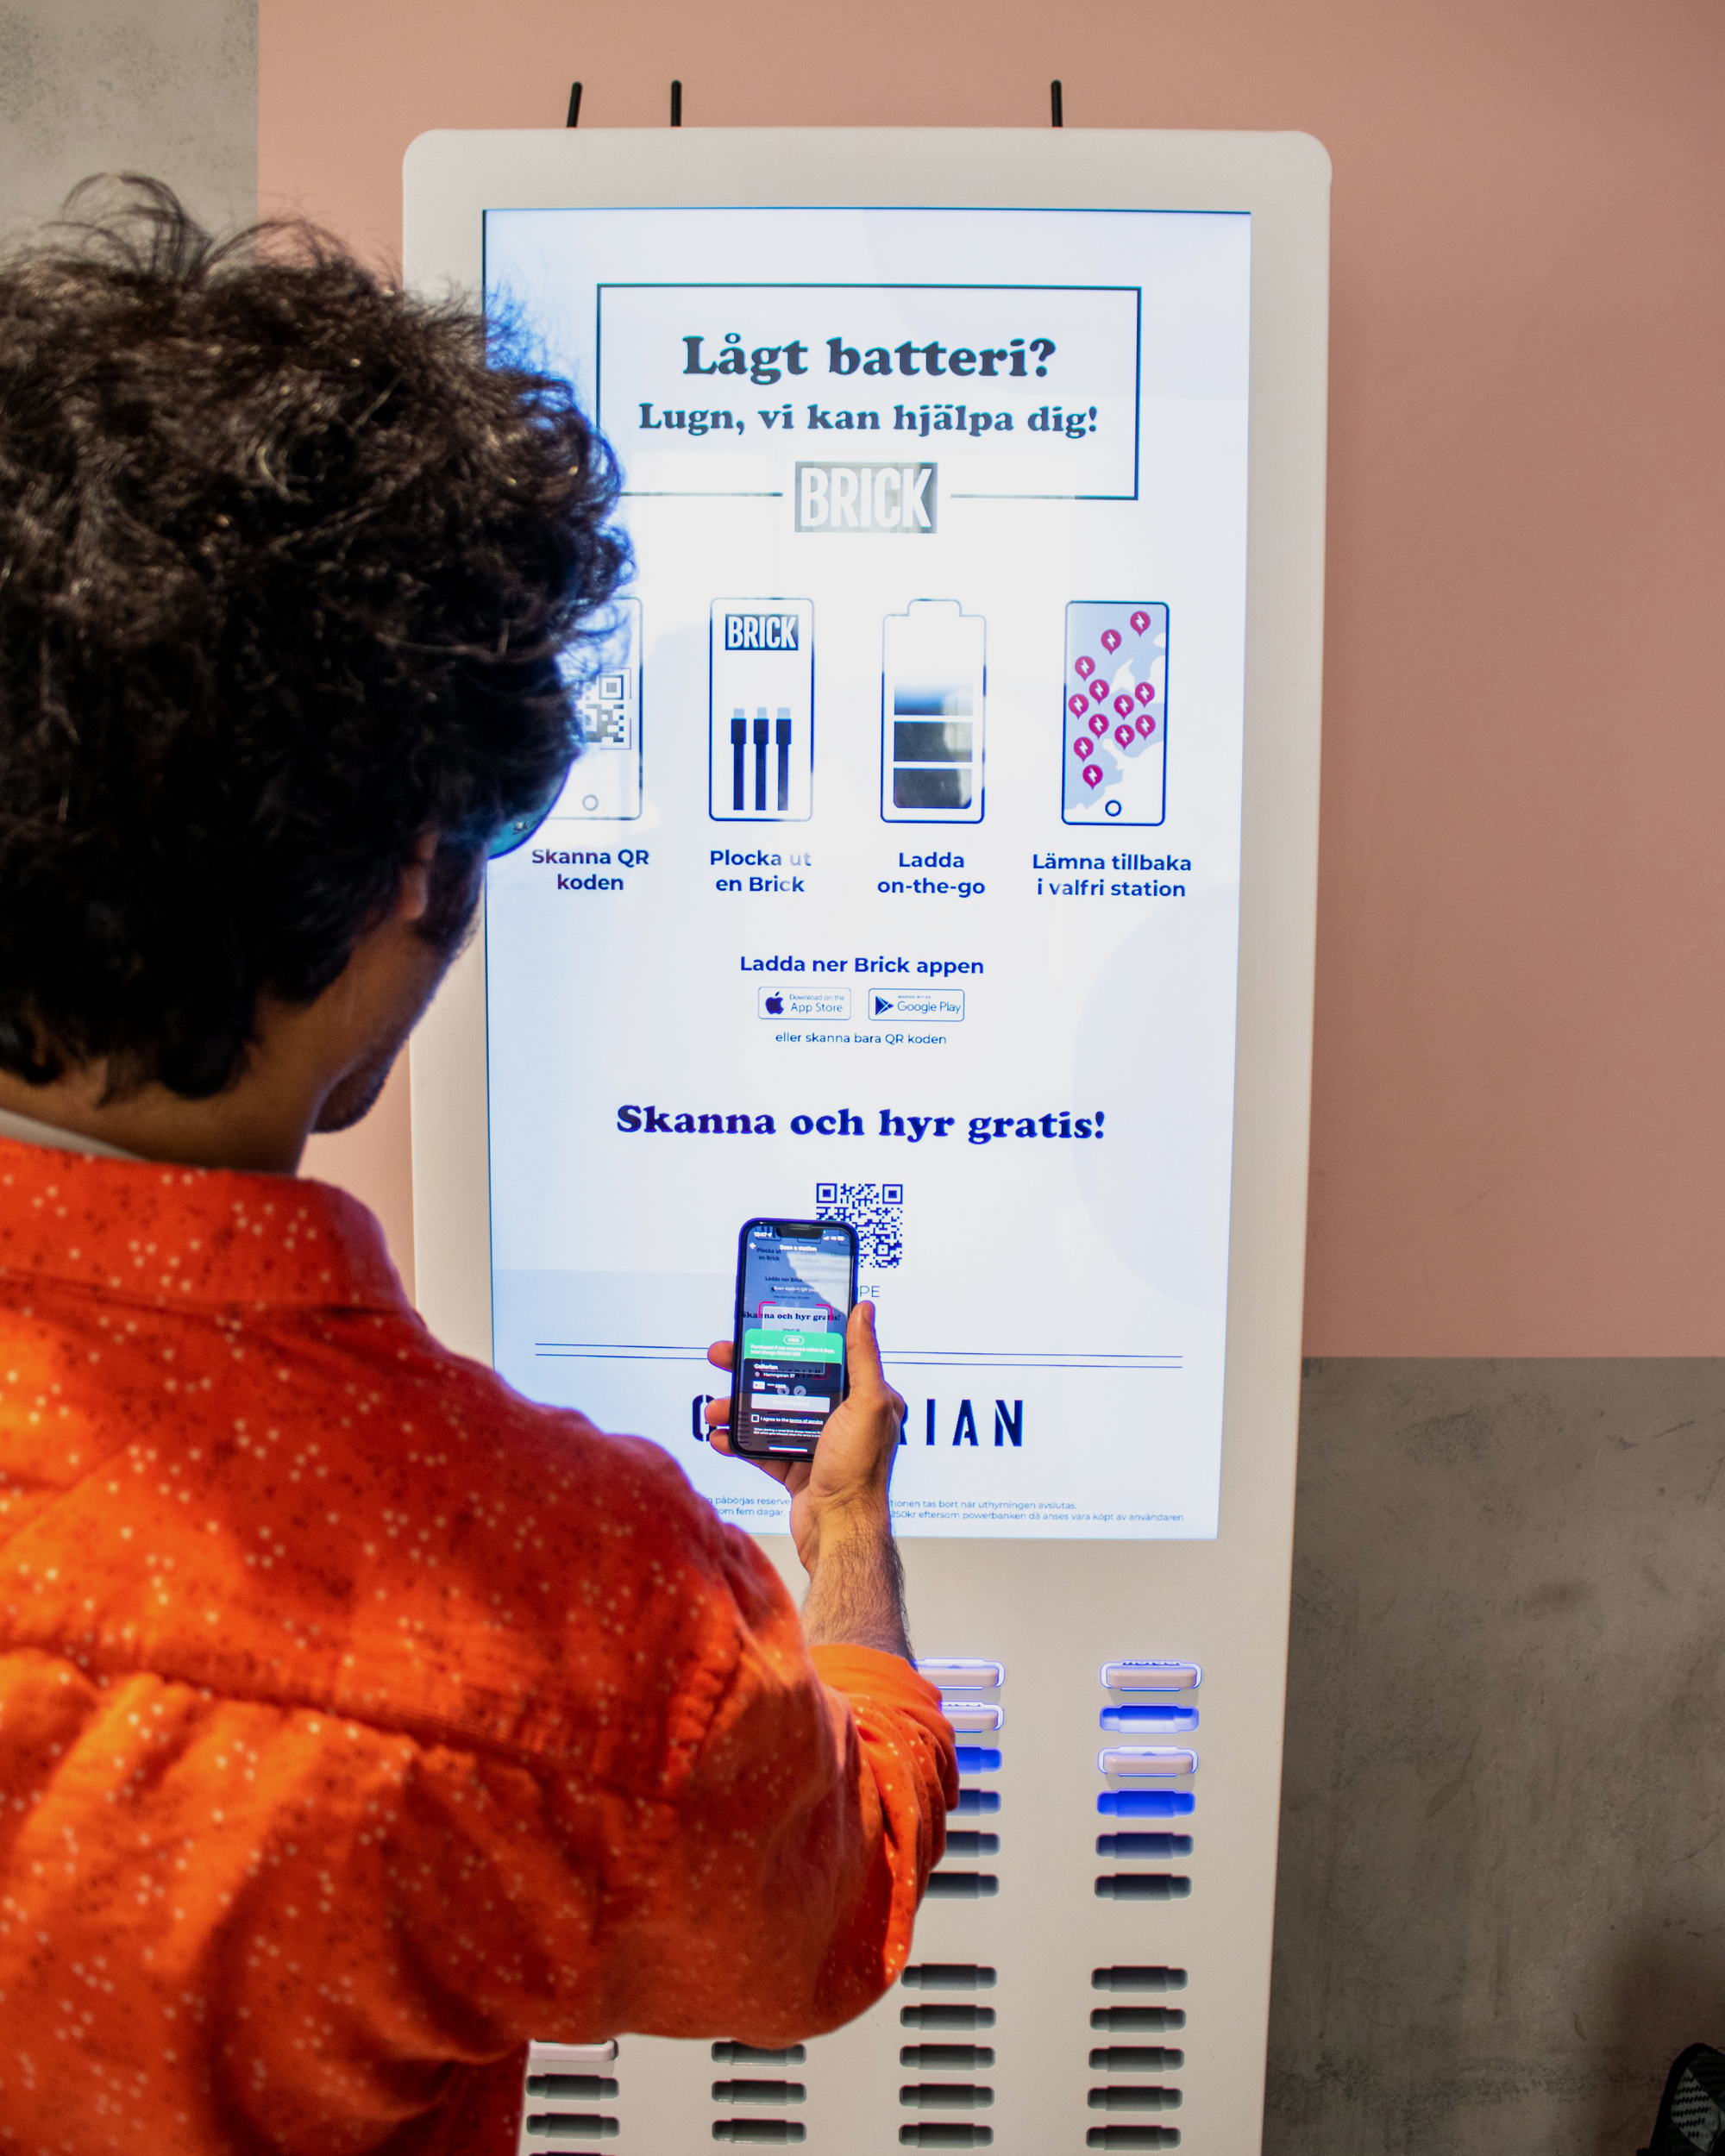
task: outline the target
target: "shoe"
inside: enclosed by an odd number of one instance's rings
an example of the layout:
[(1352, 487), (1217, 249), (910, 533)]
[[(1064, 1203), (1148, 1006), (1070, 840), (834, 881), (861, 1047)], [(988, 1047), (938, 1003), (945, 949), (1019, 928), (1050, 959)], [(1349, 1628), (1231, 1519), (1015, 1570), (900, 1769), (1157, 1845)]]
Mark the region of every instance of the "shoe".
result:
[(1725, 2054), (1705, 2044), (1695, 2044), (1681, 2053), (1671, 2068), (1649, 2145), (1639, 2156), (1712, 2156), (1713, 2151), (1725, 2156)]

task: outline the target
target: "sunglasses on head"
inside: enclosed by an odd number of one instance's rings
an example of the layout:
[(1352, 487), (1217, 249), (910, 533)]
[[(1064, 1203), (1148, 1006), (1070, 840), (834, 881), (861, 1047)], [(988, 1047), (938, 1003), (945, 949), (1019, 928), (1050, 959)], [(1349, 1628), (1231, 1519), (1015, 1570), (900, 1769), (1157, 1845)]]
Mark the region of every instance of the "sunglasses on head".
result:
[(503, 857), (519, 849), (540, 829), (553, 810), (563, 789), (574, 761), (573, 755), (569, 762), (551, 782), (541, 798), (523, 812), (505, 821), (493, 834), (487, 846), (487, 858), (494, 860)]

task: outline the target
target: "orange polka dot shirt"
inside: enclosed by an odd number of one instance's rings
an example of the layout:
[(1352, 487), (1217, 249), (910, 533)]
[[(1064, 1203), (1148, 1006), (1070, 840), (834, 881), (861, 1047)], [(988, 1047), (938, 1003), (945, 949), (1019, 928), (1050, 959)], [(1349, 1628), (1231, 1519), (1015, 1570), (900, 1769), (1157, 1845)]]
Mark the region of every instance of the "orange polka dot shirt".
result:
[(956, 1784), (954, 1749), (934, 1691), (900, 1659), (863, 1649), (808, 1648), (780, 1578), (747, 1536), (722, 1524), (663, 1450), (520, 1399), (490, 1370), (442, 1350), (408, 1306), (372, 1215), (342, 1194), (310, 1181), (96, 1158), (0, 1140), (0, 2152), (505, 2155), (514, 2145), (524, 2040), (591, 2041), (629, 2030), (778, 2044), (829, 2029), (862, 2010), (897, 1977)]

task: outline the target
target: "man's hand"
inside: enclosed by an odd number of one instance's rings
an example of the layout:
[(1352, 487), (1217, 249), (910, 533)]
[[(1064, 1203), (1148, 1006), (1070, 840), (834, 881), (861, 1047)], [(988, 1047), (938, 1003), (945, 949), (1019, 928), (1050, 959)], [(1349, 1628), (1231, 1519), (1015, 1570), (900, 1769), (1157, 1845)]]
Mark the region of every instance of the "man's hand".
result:
[[(803, 1612), (804, 1632), (811, 1643), (866, 1645), (911, 1658), (903, 1613), (901, 1571), (891, 1530), (887, 1494), (906, 1410), (903, 1400), (886, 1382), (880, 1360), (872, 1302), (863, 1300), (852, 1309), (845, 1332), (850, 1391), (824, 1426), (812, 1461), (740, 1455), (784, 1485), (791, 1497), (791, 1532), (811, 1582)], [(729, 1454), (730, 1401), (715, 1400), (705, 1410), (713, 1449)], [(732, 1343), (721, 1340), (708, 1349), (708, 1360), (723, 1370), (732, 1367)]]

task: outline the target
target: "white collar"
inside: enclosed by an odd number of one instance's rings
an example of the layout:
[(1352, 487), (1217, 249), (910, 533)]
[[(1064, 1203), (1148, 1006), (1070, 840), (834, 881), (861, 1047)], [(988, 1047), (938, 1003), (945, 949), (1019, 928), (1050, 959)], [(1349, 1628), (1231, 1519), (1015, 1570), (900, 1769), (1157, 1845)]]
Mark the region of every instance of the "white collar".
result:
[(86, 1156), (129, 1162), (141, 1162), (143, 1156), (125, 1150), (102, 1140), (0, 1108), (0, 1137), (23, 1144)]

